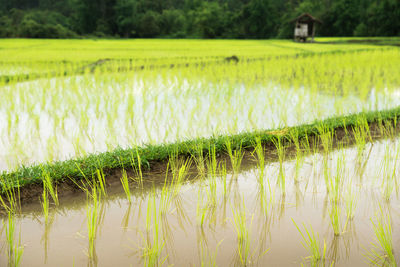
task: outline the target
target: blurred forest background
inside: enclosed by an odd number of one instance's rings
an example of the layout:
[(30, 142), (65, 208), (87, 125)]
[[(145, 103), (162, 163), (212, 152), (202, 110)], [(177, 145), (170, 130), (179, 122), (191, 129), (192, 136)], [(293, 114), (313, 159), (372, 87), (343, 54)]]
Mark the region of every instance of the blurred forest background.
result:
[(317, 36), (400, 36), (400, 0), (394, 0), (0, 0), (0, 37), (59, 38), (101, 37), (116, 38), (231, 38), (254, 39), (277, 38), (291, 38), (293, 34), (293, 24), (289, 22), (302, 13), (309, 13), (323, 21), (317, 32)]

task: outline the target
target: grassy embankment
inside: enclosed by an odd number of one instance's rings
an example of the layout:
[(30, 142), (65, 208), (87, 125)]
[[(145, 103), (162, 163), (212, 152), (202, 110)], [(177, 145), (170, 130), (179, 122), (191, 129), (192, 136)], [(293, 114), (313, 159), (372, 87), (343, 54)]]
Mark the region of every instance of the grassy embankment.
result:
[(211, 147), (215, 147), (217, 153), (227, 153), (226, 148), (226, 140), (230, 138), (233, 150), (241, 145), (243, 149), (255, 147), (256, 142), (256, 138), (260, 138), (263, 145), (274, 148), (274, 141), (280, 139), (283, 143), (288, 144), (293, 141), (291, 132), (295, 131), (299, 140), (320, 135), (321, 129), (332, 132), (358, 126), (361, 121), (367, 121), (369, 124), (376, 123), (384, 125), (390, 122), (395, 128), (400, 117), (400, 107), (390, 110), (370, 112), (364, 112), (350, 115), (331, 118), (321, 121), (317, 121), (313, 123), (270, 131), (259, 131), (228, 136), (217, 136), (209, 138), (201, 138), (168, 144), (154, 145), (150, 145), (127, 149), (116, 149), (113, 151), (102, 153), (89, 155), (85, 157), (46, 164), (41, 164), (29, 167), (21, 167), (17, 171), (9, 173), (4, 173), (1, 175), (2, 183), (11, 184), (22, 187), (37, 183), (43, 183), (44, 174), (49, 175), (57, 183), (70, 179), (78, 180), (89, 176), (96, 175), (96, 170), (102, 170), (105, 175), (112, 170), (125, 168), (129, 166), (136, 168), (138, 167), (138, 158), (142, 168), (147, 168), (151, 169), (153, 163), (163, 161), (168, 161), (171, 154), (186, 157), (197, 154), (199, 146), (206, 155)]
[[(4, 79), (0, 82), (4, 91), (3, 105), (6, 127), (2, 128), (5, 138), (7, 160), (16, 153), (19, 165), (30, 166), (29, 162), (50, 162), (29, 167), (20, 167), (14, 171), (0, 174), (4, 185), (21, 186), (42, 182), (43, 177), (50, 176), (52, 180), (79, 179), (85, 176), (90, 176), (97, 170), (103, 170), (106, 174), (111, 170), (138, 164), (137, 154), (141, 157), (142, 167), (151, 167), (153, 162), (167, 160), (172, 152), (185, 156), (193, 154), (199, 146), (206, 152), (215, 145), (217, 152), (225, 151), (226, 138), (232, 139), (232, 147), (251, 147), (259, 136), (265, 145), (272, 144), (275, 139), (290, 140), (290, 132), (297, 131), (299, 138), (319, 134), (321, 127), (330, 131), (357, 124), (360, 118), (366, 118), (369, 123), (381, 120), (397, 120), (399, 109), (355, 114), (361, 110), (375, 110), (394, 105), (384, 101), (379, 108), (377, 96), (374, 103), (368, 103), (364, 106), (349, 105), (354, 93), (366, 102), (371, 94), (387, 95), (395, 91), (399, 83), (397, 74), (398, 50), (392, 47), (378, 47), (366, 44), (299, 44), (283, 40), (261, 41), (222, 41), (130, 40), (123, 41), (63, 40), (6, 40), (1, 42), (0, 59), (0, 71)], [(299, 93), (299, 100), (294, 109), (300, 125), (272, 132), (254, 129), (275, 129), (291, 123), (286, 113), (270, 116), (280, 123), (272, 122), (266, 126), (262, 122), (268, 119), (268, 108), (281, 108), (280, 103), (264, 103), (240, 101), (243, 93), (238, 83), (245, 87), (245, 94), (254, 93), (253, 100), (263, 97), (266, 91), (278, 87), (287, 90), (295, 89), (295, 98)], [(104, 73), (118, 71), (121, 66), (128, 69), (147, 65), (170, 66), (174, 64), (191, 64), (187, 70), (154, 72), (149, 70), (136, 75), (139, 82), (148, 83), (141, 91), (145, 110), (137, 103), (137, 109), (132, 108), (138, 96), (132, 94), (131, 75), (114, 75), (104, 79)], [(97, 134), (90, 135), (92, 131), (88, 115), (94, 106), (102, 121), (106, 121), (106, 144), (110, 143), (109, 152), (94, 154), (77, 152), (86, 150), (80, 141), (87, 137), (94, 147)], [(196, 132), (193, 138), (177, 132), (175, 140), (187, 140), (178, 142), (170, 141), (158, 143), (151, 142), (152, 132), (162, 135), (153, 137), (161, 141), (169, 138), (181, 121), (179, 109), (175, 110), (175, 102), (170, 99), (180, 100), (184, 111), (191, 107), (186, 104), (202, 96), (207, 103), (199, 102), (189, 113), (192, 117), (182, 118), (192, 122), (195, 117), (202, 119), (201, 123), (189, 124), (187, 131)], [(123, 139), (115, 129), (114, 121), (120, 116), (119, 108), (128, 98), (126, 114), (120, 123), (128, 134), (135, 133), (134, 139), (144, 140), (145, 146), (130, 143), (129, 149), (114, 149)], [(60, 161), (53, 151), (67, 141), (74, 146), (76, 159)], [(7, 85), (7, 76), (13, 76), (16, 82), (25, 75), (43, 78), (36, 84)], [(233, 54), (240, 58), (239, 64), (211, 64), (205, 68), (196, 64), (200, 62), (217, 62)], [(320, 103), (319, 92), (335, 97), (333, 110), (327, 117), (325, 103)], [(157, 80), (173, 86), (172, 94), (160, 100)], [(53, 123), (54, 132), (51, 137), (41, 136), (43, 116)], [(74, 73), (78, 69), (85, 75), (69, 80), (63, 79), (52, 81), (54, 74)], [(218, 117), (216, 129), (208, 129), (217, 109), (212, 106), (218, 106), (218, 110), (227, 110), (227, 117)], [(25, 150), (47, 144), (45, 149), (49, 156), (44, 160), (37, 154)], [(160, 114), (171, 112), (176, 112), (168, 118), (167, 130), (158, 126)], [(74, 129), (77, 135), (70, 138), (71, 128), (67, 128), (64, 121), (75, 113)], [(91, 74), (92, 63), (106, 58), (112, 58)], [(249, 106), (247, 117), (256, 121), (246, 120), (243, 126), (237, 117)], [(317, 107), (311, 111), (312, 116), (304, 117), (305, 110), (303, 104)], [(188, 91), (185, 84), (187, 80), (202, 85), (199, 89), (193, 85)], [(138, 124), (142, 119), (146, 133), (136, 133)], [(29, 134), (21, 135), (20, 128), (32, 124)], [(164, 109), (150, 110), (154, 101), (158, 102)], [(310, 89), (312, 96), (304, 97), (303, 88)], [(209, 136), (210, 130), (214, 131), (214, 137), (203, 139), (195, 136)], [(281, 100), (285, 103), (291, 99), (284, 95)], [(74, 140), (58, 140), (61, 135)], [(317, 121), (311, 124), (301, 125), (305, 121)], [(229, 104), (236, 101), (240, 103), (235, 107)], [(321, 122), (321, 118), (337, 116)], [(206, 106), (205, 113), (202, 104), (214, 103)], [(273, 98), (276, 90), (269, 93)], [(234, 122), (225, 125), (229, 119)], [(223, 95), (224, 101), (218, 103)], [(342, 116), (351, 113), (356, 115)]]

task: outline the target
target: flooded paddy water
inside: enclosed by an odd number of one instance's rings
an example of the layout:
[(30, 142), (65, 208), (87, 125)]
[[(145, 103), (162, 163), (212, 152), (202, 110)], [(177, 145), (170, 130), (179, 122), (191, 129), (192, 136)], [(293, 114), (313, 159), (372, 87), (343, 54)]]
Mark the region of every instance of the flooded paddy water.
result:
[[(140, 265), (209, 266), (297, 266), (301, 264), (319, 266), (363, 266), (374, 261), (380, 266), (395, 266), (400, 259), (400, 230), (399, 166), (400, 139), (396, 137), (353, 146), (340, 145), (329, 151), (314, 149), (303, 151), (301, 156), (283, 158), (279, 156), (266, 153), (264, 165), (260, 155), (253, 158), (249, 155), (232, 169), (229, 156), (218, 163), (211, 155), (205, 158), (205, 168), (197, 158), (190, 162), (174, 159), (170, 159), (168, 183), (164, 183), (165, 173), (154, 174), (150, 177), (144, 177), (147, 183), (131, 182), (130, 194), (126, 194), (120, 184), (106, 188), (106, 195), (101, 195), (99, 187), (95, 197), (83, 193), (60, 199), (59, 207), (51, 206), (47, 220), (39, 204), (23, 205), (22, 212), (13, 218), (15, 248), (24, 247), (20, 266), (136, 266)], [(313, 258), (301, 234), (307, 238), (306, 229), (313, 235), (321, 258)], [(5, 267), (18, 249), (11, 250), (5, 241), (2, 246), (0, 262)], [(382, 229), (385, 240), (391, 240), (394, 258), (390, 258), (379, 243), (377, 234)], [(7, 216), (3, 218), (1, 237), (4, 241), (9, 228)]]
[[(301, 264), (315, 266), (396, 266), (400, 252), (400, 216), (399, 183), (400, 140), (397, 133), (400, 96), (400, 55), (398, 47), (328, 44), (299, 44), (288, 41), (189, 41), (166, 40), (88, 41), (11, 40), (2, 42), (0, 56), (0, 176), (1, 194), (0, 266), (171, 266), (297, 266)], [(21, 210), (16, 204), (18, 185), (36, 197), (27, 200), (23, 194)], [(371, 138), (371, 124), (380, 133), (378, 139)], [(72, 193), (65, 189), (71, 185), (80, 192)], [(53, 187), (56, 183), (60, 194), (59, 201)], [(340, 138), (353, 140), (344, 143), (336, 142)], [(239, 138), (246, 139), (246, 147), (242, 147)]]
[(275, 84), (258, 84), (248, 85), (237, 83), (233, 85), (201, 82), (192, 84), (187, 81), (179, 82), (167, 78), (154, 82), (129, 78), (112, 76), (105, 78), (85, 77), (28, 82), (2, 88), (9, 100), (4, 99), (4, 105), (0, 106), (0, 171), (10, 171), (21, 166), (70, 159), (93, 153), (109, 151), (118, 147), (126, 148), (148, 144), (162, 144), (202, 137), (240, 133), (264, 129), (273, 129), (298, 125), (328, 118), (365, 111), (383, 110), (397, 107), (400, 102), (400, 90), (371, 90), (364, 97), (357, 94), (333, 95), (304, 88), (285, 88)]

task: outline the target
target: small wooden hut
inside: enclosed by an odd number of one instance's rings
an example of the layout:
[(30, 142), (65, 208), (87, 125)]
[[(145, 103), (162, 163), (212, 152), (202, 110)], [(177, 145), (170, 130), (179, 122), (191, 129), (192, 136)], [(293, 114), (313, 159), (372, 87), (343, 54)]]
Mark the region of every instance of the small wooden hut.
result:
[(294, 39), (295, 41), (302, 42), (306, 42), (308, 37), (312, 37), (312, 43), (314, 40), (315, 33), (316, 27), (316, 23), (322, 24), (322, 22), (318, 19), (314, 17), (307, 13), (305, 13), (291, 21), (291, 23), (295, 22)]

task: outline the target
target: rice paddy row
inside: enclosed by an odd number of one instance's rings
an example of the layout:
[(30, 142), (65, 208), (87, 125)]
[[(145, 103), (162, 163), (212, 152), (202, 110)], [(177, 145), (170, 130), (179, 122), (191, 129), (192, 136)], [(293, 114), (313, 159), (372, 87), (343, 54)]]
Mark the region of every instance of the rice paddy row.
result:
[[(204, 65), (190, 65), (186, 68), (146, 69), (139, 72), (117, 72), (118, 68), (131, 68), (129, 61), (109, 61), (94, 70), (82, 75), (59, 78), (43, 77), (37, 80), (19, 83), (3, 84), (0, 111), (0, 170), (12, 171), (19, 167), (80, 157), (90, 154), (114, 150), (118, 147), (124, 148), (171, 143), (184, 140), (296, 126), (327, 118), (355, 113), (390, 109), (398, 106), (400, 95), (398, 91), (400, 58), (397, 48), (389, 47), (358, 51), (351, 48), (345, 53), (317, 54), (318, 50), (337, 51), (338, 47), (329, 47), (313, 44), (300, 50), (299, 45), (284, 41), (269, 41), (258, 50), (258, 55), (274, 54), (276, 46), (300, 56), (290, 57), (275, 57), (264, 60), (248, 61), (252, 56), (240, 58), (239, 62), (219, 63)], [(174, 59), (157, 59), (155, 64), (175, 63)], [(33, 60), (30, 64), (36, 69), (39, 62)], [(69, 70), (61, 64), (60, 72)], [(204, 58), (208, 55), (203, 51), (199, 58)], [(243, 54), (246, 50), (244, 46), (239, 49)], [(190, 62), (200, 61), (192, 58)]]
[[(60, 264), (55, 247), (47, 244), (66, 239), (50, 229), (65, 220), (68, 231), (78, 231), (85, 241), (84, 250), (76, 250), (76, 240), (68, 240), (69, 259), (74, 258), (81, 264), (87, 261), (88, 265), (107, 264), (107, 255), (117, 256), (115, 249), (107, 253), (102, 248), (115, 247), (117, 241), (107, 236), (122, 232), (125, 242), (134, 242), (124, 250), (133, 252), (135, 256), (128, 258), (121, 256), (121, 262), (147, 266), (160, 266), (166, 264), (182, 264), (186, 261), (181, 256), (184, 243), (194, 265), (220, 265), (230, 261), (237, 266), (259, 265), (266, 261), (289, 265), (287, 260), (274, 256), (280, 253), (276, 241), (282, 239), (279, 225), (285, 225), (284, 231), (298, 231), (297, 237), (291, 236), (291, 247), (304, 244), (304, 250), (292, 249), (285, 252), (292, 263), (331, 266), (346, 264), (351, 260), (358, 264), (362, 262), (378, 265), (396, 266), (398, 248), (396, 242), (399, 232), (391, 226), (398, 224), (399, 178), (398, 174), (400, 146), (397, 135), (398, 129), (397, 120), (386, 120), (376, 123), (372, 128), (364, 116), (356, 125), (348, 124), (348, 134), (339, 135), (332, 129), (320, 125), (317, 143), (292, 128), (290, 132), (291, 145), (287, 136), (276, 134), (271, 141), (276, 150), (272, 153), (263, 146), (262, 136), (256, 137), (250, 149), (240, 145), (236, 147), (233, 139), (225, 138), (221, 144), (226, 154), (224, 158), (218, 156), (216, 144), (211, 145), (207, 153), (199, 145), (189, 158), (179, 157), (176, 151), (167, 156), (166, 170), (158, 174), (144, 174), (140, 166), (125, 166), (119, 177), (121, 190), (108, 186), (103, 169), (97, 169), (94, 175), (75, 182), (87, 197), (71, 202), (59, 197), (56, 184), (46, 172), (43, 177), (43, 193), (40, 198), (41, 212), (37, 211), (36, 204), (31, 207), (21, 207), (17, 189), (7, 191), (8, 200), (2, 202), (7, 215), (3, 226), (8, 237), (6, 247), (8, 264), (23, 265), (43, 262), (40, 251), (44, 251), (44, 263)], [(30, 237), (28, 243), (24, 243), (24, 237), (31, 235), (22, 228), (17, 230), (16, 221), (43, 230), (43, 236)], [(86, 227), (78, 229), (68, 222), (71, 217), (84, 222)], [(251, 165), (244, 165), (245, 153), (253, 158)], [(367, 215), (371, 220), (369, 229), (361, 225)], [(41, 238), (44, 248), (29, 244), (40, 244), (32, 238)], [(192, 236), (196, 232), (196, 239), (182, 237), (182, 231)], [(350, 135), (354, 145), (350, 147), (345, 146)], [(357, 257), (361, 245), (365, 246), (362, 257)], [(374, 135), (384, 139), (377, 142), (373, 141)], [(24, 264), (26, 250), (30, 251)], [(346, 247), (346, 252), (341, 251), (340, 247)], [(136, 154), (140, 164), (141, 157)]]
[[(400, 178), (398, 174), (400, 149), (398, 138), (400, 111), (400, 56), (399, 49), (393, 46), (362, 44), (298, 44), (287, 41), (185, 41), (169, 40), (99, 41), (77, 40), (50, 41), (46, 40), (2, 40), (0, 44), (0, 171), (2, 227), (0, 238), (6, 241), (0, 262), (12, 266), (84, 264), (94, 266), (106, 264), (157, 266), (174, 264), (203, 266), (230, 265), (242, 266), (261, 265), (266, 262), (282, 266), (296, 263), (314, 266), (355, 265), (366, 262), (372, 265), (396, 266), (398, 259), (398, 225)], [(82, 193), (66, 196), (67, 187)]]

